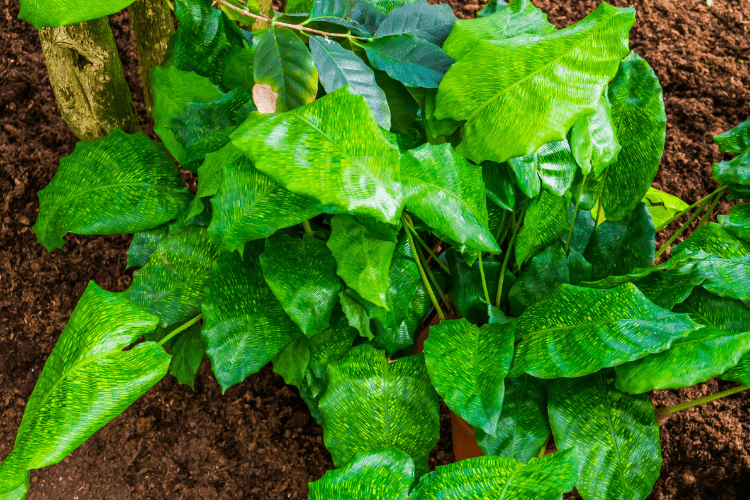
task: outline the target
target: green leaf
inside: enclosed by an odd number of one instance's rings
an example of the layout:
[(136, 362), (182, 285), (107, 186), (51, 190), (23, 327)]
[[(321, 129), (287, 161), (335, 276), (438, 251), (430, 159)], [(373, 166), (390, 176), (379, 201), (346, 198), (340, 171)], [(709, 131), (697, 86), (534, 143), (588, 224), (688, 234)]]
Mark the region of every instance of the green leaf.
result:
[[(25, 500), (30, 485), (29, 482), (30, 474), (28, 470), (25, 473), (25, 477), (20, 485), (11, 491), (4, 492), (0, 492), (0, 500)], [(2, 469), (2, 465), (0, 465), (0, 470)]]
[(302, 384), (307, 370), (310, 358), (310, 341), (307, 336), (300, 334), (288, 344), (277, 354), (272, 359), (274, 373), (281, 375), (287, 385), (293, 385), (299, 388)]
[(519, 319), (516, 325), (516, 338), (521, 340), (516, 345), (514, 362), (509, 376), (516, 377), (524, 373), (547, 379), (559, 377), (576, 377), (592, 373), (602, 368), (614, 366), (668, 349), (675, 340), (686, 336), (696, 327), (687, 315), (674, 313), (654, 305), (632, 284), (628, 283), (609, 290), (598, 290), (562, 284), (553, 296), (529, 307)]
[(377, 8), (374, 3), (369, 1), (361, 2), (353, 2), (346, 0), (315, 0), (307, 23), (315, 21), (322, 21), (347, 27), (355, 36), (369, 37), (373, 35), (383, 20), (387, 17), (385, 12)]
[(494, 13), (509, 6), (509, 2), (502, 0), (494, 0), (489, 2), (481, 8), (481, 10), (477, 12), (477, 19)]
[(389, 286), (388, 273), (396, 245), (396, 241), (385, 239), (382, 234), (359, 222), (354, 217), (346, 215), (335, 215), (331, 221), (331, 235), (327, 245), (336, 260), (336, 272), (343, 281), (365, 299), (387, 310), (386, 295)]
[(350, 288), (347, 288), (339, 294), (340, 303), (350, 326), (356, 329), (362, 337), (366, 337), (369, 340), (373, 340), (374, 336), (370, 327), (370, 323), (369, 310), (356, 299), (355, 295), (360, 298), (358, 294)]
[(577, 448), (579, 457), (577, 489), (583, 498), (608, 500), (643, 499), (650, 493), (659, 474), (662, 461), (658, 426), (651, 401), (646, 395), (633, 396), (619, 391), (614, 386), (615, 381), (614, 370), (605, 370), (585, 377), (574, 379), (560, 378), (549, 386), (549, 417), (557, 449)]
[(663, 192), (650, 186), (643, 199), (652, 217), (654, 226), (658, 228), (670, 220), (677, 214), (687, 209), (689, 205), (673, 195)]
[(474, 427), (477, 442), (484, 455), (502, 456), (515, 459), (525, 463), (535, 457), (545, 442), (550, 432), (550, 426), (547, 414), (547, 389), (543, 380), (525, 374), (517, 378), (505, 378), (504, 383), (505, 392), (502, 409), (494, 434), (486, 433), (479, 427)]
[(47, 2), (40, 0), (22, 0), (18, 18), (28, 22), (38, 29), (45, 27), (56, 27), (88, 21), (113, 14), (129, 6), (135, 0), (98, 0), (92, 1), (70, 0), (60, 0), (53, 2)]
[(406, 209), (415, 214), (427, 224), (457, 242), (482, 251), (500, 252), (500, 248), (488, 228), (488, 218), (485, 191), (481, 167), (472, 164), (456, 154), (454, 149), (448, 143), (437, 146), (426, 144), (403, 155), (401, 162), (401, 177)]
[(209, 202), (208, 204), (208, 199), (216, 194), (221, 187), (223, 178), (223, 166), (228, 165), (240, 159), (243, 155), (241, 151), (236, 148), (231, 144), (227, 144), (218, 151), (207, 154), (205, 159), (198, 169), (198, 177), (199, 179), (197, 191), (188, 211), (186, 217), (191, 218), (196, 217), (204, 212), (206, 208), (213, 210)]
[[(270, 176), (294, 193), (314, 197), (322, 203), (350, 212), (371, 215), (384, 222), (397, 223), (403, 203), (400, 191), (398, 168), (400, 157), (398, 149), (389, 143), (374, 118), (363, 97), (355, 94), (348, 85), (306, 106), (284, 113), (260, 115), (253, 114), (231, 135), (234, 145), (243, 151), (259, 170)], [(343, 126), (336, 117), (344, 115), (351, 117)]]
[(621, 146), (618, 140), (617, 131), (613, 122), (611, 105), (606, 91), (601, 97), (598, 105), (594, 114), (585, 116), (576, 122), (570, 130), (570, 143), (573, 156), (580, 167), (583, 174), (588, 175), (593, 172), (595, 176), (600, 176), (607, 166), (616, 161), (621, 150)]
[(666, 309), (672, 310), (676, 305), (682, 302), (688, 297), (695, 287), (703, 282), (705, 278), (696, 272), (684, 274), (671, 270), (661, 271), (649, 274), (643, 278), (634, 281), (639, 290), (650, 300), (655, 304)]
[(486, 197), (498, 206), (508, 211), (513, 211), (516, 201), (516, 185), (514, 173), (507, 163), (499, 164), (489, 161), (482, 162), (482, 173), (485, 185), (485, 191)]
[(734, 299), (720, 297), (710, 293), (702, 287), (697, 287), (687, 300), (675, 306), (675, 311), (688, 313), (695, 322), (705, 325), (714, 329), (727, 331), (739, 334), (750, 331), (750, 309), (741, 301)]
[(222, 395), (230, 387), (241, 382), (248, 376), (257, 372), (288, 344), (299, 336), (301, 332), (288, 316), (264, 280), (258, 259), (245, 250), (244, 258), (235, 252), (225, 254), (216, 261), (213, 271), (213, 278), (207, 288), (205, 298), (201, 306), (204, 318), (202, 334), (215, 376), (222, 388)]
[(725, 228), (725, 230), (737, 238), (750, 242), (750, 203), (734, 204), (727, 215), (719, 215), (718, 218), (719, 223)]
[(570, 280), (569, 284), (578, 286), (583, 282), (590, 281), (592, 273), (593, 266), (586, 260), (581, 252), (574, 248), (570, 248), (567, 260), (567, 264)]
[[(463, 317), (472, 323), (483, 324), (488, 322), (488, 305), (484, 296), (478, 260), (471, 266), (467, 265), (458, 255), (453, 248), (449, 248), (446, 253), (446, 258), (451, 272), (453, 297), (453, 302)], [(491, 301), (494, 305), (502, 264), (497, 261), (488, 259), (483, 261), (483, 267), (486, 282)], [(501, 296), (501, 310), (505, 308), (509, 291), (517, 279), (506, 267)]]
[(656, 175), (664, 148), (666, 133), (666, 116), (661, 87), (657, 77), (646, 61), (633, 52), (621, 62), (620, 67), (608, 90), (608, 94), (612, 107), (612, 119), (617, 128), (617, 137), (622, 148), (616, 162), (608, 166), (604, 174), (604, 183), (601, 197), (603, 210), (608, 220), (619, 220), (623, 218), (636, 207), (647, 193)]
[(405, 3), (401, 6), (391, 10), (385, 20), (381, 22), (375, 33), (375, 37), (382, 37), (397, 34), (411, 34), (439, 47), (443, 45), (452, 30), (457, 19), (450, 5), (431, 5), (425, 0), (418, 0)]
[(617, 221), (608, 220), (597, 226), (584, 252), (584, 257), (593, 265), (592, 280), (599, 280), (611, 275), (625, 275), (638, 268), (647, 267), (653, 264), (655, 249), (655, 234), (654, 225), (645, 203), (640, 202), (637, 207), (623, 218)]
[(719, 183), (735, 186), (740, 186), (740, 189), (750, 187), (750, 150), (739, 155), (728, 161), (723, 161), (718, 163), (714, 163), (712, 171), (713, 176)]
[(251, 93), (255, 83), (253, 73), (254, 69), (255, 47), (231, 47), (222, 58), (223, 66), (221, 85), (229, 91), (239, 88)]
[[(576, 250), (582, 254), (586, 250), (596, 226), (594, 219), (590, 212), (583, 209), (582, 211), (579, 203), (579, 210), (575, 212), (574, 202), (568, 205), (568, 223), (572, 225), (574, 213), (575, 215), (575, 222), (569, 248)], [(567, 242), (567, 235), (563, 235), (563, 239)]]
[(90, 235), (134, 233), (154, 228), (170, 220), (187, 207), (192, 196), (182, 182), (179, 173), (162, 146), (152, 141), (142, 134), (129, 135), (118, 128), (105, 137), (92, 142), (79, 142), (70, 156), (62, 158), (58, 169), (51, 182), (38, 193), (40, 204), (39, 215), (33, 228), (38, 240), (50, 251), (64, 246), (63, 236), (68, 232)]
[(315, 100), (318, 88), (318, 71), (315, 66), (313, 56), (305, 44), (293, 30), (273, 25), (260, 37), (260, 41), (256, 49), (253, 70), (255, 83), (259, 85), (266, 84), (271, 86), (278, 94), (278, 99), (276, 103), (276, 112), (281, 113), (305, 106)]
[(364, 45), (367, 56), (374, 68), (385, 72), (391, 77), (409, 87), (437, 88), (446, 73), (454, 61), (440, 47), (412, 34), (399, 34), (378, 37)]
[(452, 464), (436, 467), (435, 471), (423, 477), (409, 498), (415, 500), (449, 500), (484, 499), (525, 500), (531, 498), (538, 500), (559, 500), (562, 494), (571, 491), (576, 481), (578, 461), (575, 450), (566, 450), (530, 460), (526, 465), (512, 458), (500, 457), (480, 457), (463, 460)]
[(287, 14), (293, 14), (302, 13), (309, 14), (312, 10), (315, 0), (288, 0), (286, 7), (284, 11)]
[(127, 252), (127, 264), (126, 269), (133, 267), (144, 267), (147, 263), (149, 258), (155, 251), (161, 241), (167, 236), (169, 231), (168, 224), (164, 224), (155, 228), (140, 232), (134, 234), (133, 238)]
[(172, 155), (178, 162), (184, 163), (188, 156), (188, 152), (175, 135), (171, 128), (171, 122), (173, 118), (181, 115), (189, 103), (209, 102), (222, 97), (223, 93), (205, 77), (191, 71), (184, 71), (174, 66), (163, 67), (157, 66), (151, 70), (151, 78), (154, 104), (153, 115), (155, 124), (154, 131), (159, 137)]
[(356, 454), (347, 464), (340, 468), (332, 471), (326, 471), (322, 478), (309, 484), (310, 495), (308, 500), (406, 500), (411, 484), (414, 479), (414, 462), (407, 454), (394, 447), (388, 447), (375, 451), (363, 451)]
[(200, 312), (204, 289), (211, 279), (213, 262), (218, 257), (218, 249), (209, 240), (205, 228), (189, 226), (180, 233), (168, 235), (162, 240), (146, 266), (134, 272), (132, 284), (124, 293), (131, 300), (151, 313), (159, 317), (159, 327), (167, 328), (195, 316)]
[(528, 0), (513, 1), (510, 5), (483, 16), (478, 15), (477, 19), (458, 19), (442, 47), (448, 55), (457, 61), (473, 49), (480, 40), (501, 40), (524, 34), (548, 34), (555, 31), (555, 27), (547, 21), (547, 15), (537, 8)]
[(508, 163), (515, 173), (518, 185), (527, 197), (534, 198), (538, 196), (542, 187), (546, 188), (552, 195), (563, 196), (569, 189), (573, 181), (577, 166), (571, 152), (570, 146), (567, 140), (545, 143), (534, 153), (523, 157), (510, 159)]
[(330, 327), (315, 335), (309, 339), (309, 371), (310, 375), (309, 379), (313, 394), (319, 398), (325, 390), (328, 384), (327, 368), (330, 363), (340, 360), (348, 353), (358, 335), (356, 329), (349, 326), (348, 321), (338, 306), (334, 311)]
[(313, 237), (306, 235), (301, 238), (294, 238), (287, 234), (279, 233), (265, 240), (265, 250), (259, 257), (265, 280), (284, 309), (305, 335), (309, 337), (327, 328), (341, 288), (341, 282), (336, 274), (336, 262), (326, 243)]
[[(465, 122), (463, 121), (457, 121), (450, 118), (442, 119), (436, 119), (435, 114), (436, 97), (438, 90), (434, 88), (421, 89), (423, 92), (424, 101), (423, 110), (423, 118), (426, 128), (433, 139), (450, 136)], [(414, 89), (409, 88), (410, 92)]]
[(722, 152), (740, 154), (746, 151), (750, 150), (750, 117), (747, 120), (728, 131), (720, 134), (714, 137), (714, 141), (719, 147)]
[[(635, 21), (633, 8), (619, 9), (604, 3), (583, 20), (568, 28), (549, 34), (526, 34), (503, 40), (481, 40), (459, 61), (451, 66), (438, 90), (435, 117), (441, 119), (467, 120), (463, 140), (457, 149), (458, 153), (477, 164), (487, 159), (498, 162), (534, 153), (545, 143), (563, 140), (568, 131), (578, 119), (595, 111), (605, 85), (615, 75), (620, 59), (627, 54), (627, 33)], [(517, 64), (522, 59), (526, 64)]]
[(184, 332), (179, 334), (170, 350), (170, 355), (172, 355), (172, 361), (171, 368), (169, 373), (178, 379), (178, 383), (187, 385), (194, 390), (194, 382), (197, 371), (203, 359), (205, 353), (205, 349), (203, 339), (201, 335), (201, 324), (195, 323)]
[(409, 133), (416, 118), (419, 106), (410, 93), (408, 88), (382, 71), (374, 70), (375, 80), (378, 87), (385, 93), (390, 111), (391, 121), (390, 129), (395, 132), (404, 134)]
[(728, 370), (719, 377), (724, 380), (739, 382), (744, 385), (750, 385), (750, 354), (745, 354), (736, 365)]
[(552, 295), (559, 285), (570, 282), (570, 275), (568, 267), (568, 259), (562, 246), (559, 242), (555, 242), (531, 259), (529, 265), (525, 267), (509, 291), (508, 297), (510, 316), (519, 317), (528, 307)]
[(158, 319), (135, 305), (122, 294), (105, 291), (90, 281), (48, 359), (25, 408), (12, 453), (0, 464), (0, 492), (12, 492), (28, 482), (28, 470), (41, 468), (59, 462), (103, 426), (122, 412), (131, 404), (166, 375), (171, 358), (160, 345), (152, 342), (141, 343), (126, 351), (122, 349), (137, 341), (140, 336), (154, 329)]
[(319, 404), (324, 422), (326, 447), (331, 453), (335, 466), (340, 467), (347, 463), (359, 452), (377, 450), (389, 446), (393, 446), (407, 453), (414, 460), (417, 478), (428, 471), (427, 459), (431, 449), (435, 446), (439, 438), (439, 413), (438, 396), (430, 383), (422, 353), (388, 362), (384, 353), (367, 344), (362, 344), (350, 350), (346, 357), (328, 365), (329, 384)]
[(515, 245), (516, 259), (519, 266), (550, 243), (569, 231), (568, 205), (570, 204), (570, 194), (563, 197), (553, 195), (543, 190), (539, 196), (531, 201), (524, 217), (524, 224), (518, 234)]
[(424, 344), (425, 361), (432, 384), (451, 410), (470, 424), (481, 428), (490, 435), (495, 433), (503, 404), (504, 387), (503, 380), (509, 371), (513, 354), (514, 335), (512, 325), (487, 324), (479, 328), (462, 318), (457, 320), (446, 320), (432, 327)]
[(327, 93), (331, 93), (349, 84), (353, 92), (364, 97), (378, 124), (386, 130), (391, 130), (391, 110), (385, 92), (377, 85), (374, 71), (361, 59), (353, 52), (344, 48), (329, 38), (311, 35), (309, 43), (315, 66), (320, 76), (320, 80)]

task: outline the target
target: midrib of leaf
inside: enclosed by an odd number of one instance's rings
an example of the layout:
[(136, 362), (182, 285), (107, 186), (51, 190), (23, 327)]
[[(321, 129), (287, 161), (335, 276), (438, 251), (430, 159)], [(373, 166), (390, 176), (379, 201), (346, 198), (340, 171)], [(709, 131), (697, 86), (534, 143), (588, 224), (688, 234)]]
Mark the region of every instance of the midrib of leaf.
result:
[(467, 207), (472, 215), (479, 221), (481, 221), (481, 219), (476, 213), (474, 209), (467, 203), (457, 196), (436, 184), (424, 180), (416, 177), (406, 175), (402, 175), (402, 180), (407, 179), (414, 179), (419, 182), (424, 184), (444, 193), (455, 200), (463, 206)]
[(523, 378), (522, 386), (521, 387), (520, 396), (518, 399), (518, 405), (519, 409), (516, 414), (515, 418), (513, 418), (513, 437), (512, 444), (513, 456), (516, 456), (518, 441), (519, 443), (518, 432), (518, 420), (521, 413), (520, 411), (522, 408), (523, 398), (526, 394), (526, 388), (530, 375), (526, 374)]
[(512, 481), (517, 473), (522, 467), (518, 466), (517, 466), (514, 470), (510, 477), (508, 479), (498, 500), (502, 500), (505, 499), (505, 496), (508, 489), (511, 485)]
[(613, 445), (617, 459), (621, 471), (626, 471), (627, 469), (624, 465), (622, 456), (617, 442), (617, 438), (614, 430), (613, 419), (609, 402), (602, 377), (601, 372), (596, 376), (597, 384), (597, 388), (600, 390), (604, 405), (606, 409), (608, 422)]
[(565, 326), (545, 328), (531, 331), (528, 335), (524, 335), (519, 342), (534, 337), (539, 334), (555, 331), (565, 331), (578, 328), (587, 327), (598, 327), (604, 325), (615, 323), (619, 323), (621, 321), (650, 321), (636, 318), (622, 318), (618, 319), (613, 319), (596, 322), (575, 324), (570, 326)]
[(485, 404), (480, 389), (480, 385), (478, 377), (479, 367), (479, 354), (479, 338), (481, 331), (477, 330), (475, 337), (474, 348), (474, 357), (473, 370), (474, 378), (477, 389), (477, 393), (480, 399), (481, 403), (481, 407), (486, 417)]
[(385, 372), (383, 379), (384, 381), (383, 385), (384, 407), (384, 423), (387, 443), (390, 445), (394, 444), (391, 434), (391, 418), (389, 408), (389, 403), (390, 377), (390, 372), (387, 359), (381, 357)]

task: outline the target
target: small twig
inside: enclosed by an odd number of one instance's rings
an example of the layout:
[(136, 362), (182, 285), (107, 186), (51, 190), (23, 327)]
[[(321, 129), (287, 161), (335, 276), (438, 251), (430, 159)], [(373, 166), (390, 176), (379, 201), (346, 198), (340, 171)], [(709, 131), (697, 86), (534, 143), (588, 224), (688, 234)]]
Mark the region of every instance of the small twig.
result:
[(669, 407), (663, 407), (655, 409), (655, 413), (657, 420), (660, 424), (667, 420), (671, 415), (680, 411), (687, 409), (731, 395), (745, 390), (750, 389), (750, 385), (741, 385), (731, 389), (690, 401)]

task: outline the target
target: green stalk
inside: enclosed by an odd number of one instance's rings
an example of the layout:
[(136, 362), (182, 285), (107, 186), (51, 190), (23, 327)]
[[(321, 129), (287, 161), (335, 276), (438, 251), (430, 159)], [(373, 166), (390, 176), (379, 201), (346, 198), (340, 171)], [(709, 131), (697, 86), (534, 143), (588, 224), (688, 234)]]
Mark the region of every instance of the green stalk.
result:
[(500, 226), (499, 225), (497, 232), (494, 236), (497, 243), (500, 246), (504, 240), (507, 234), (508, 228), (508, 218), (513, 211), (504, 211)]
[(705, 207), (712, 200), (708, 199), (703, 202), (703, 203), (695, 212), (669, 239), (659, 250), (654, 257), (654, 261), (663, 253), (667, 250), (667, 249), (674, 241), (697, 217), (701, 213)]
[(445, 272), (450, 276), (450, 271), (446, 264), (439, 260), (438, 257), (426, 243), (418, 234), (410, 218), (407, 214), (407, 217), (404, 221), (404, 225), (408, 227), (411, 231), (416, 239)]
[(684, 215), (716, 194), (725, 190), (727, 186), (722, 184), (719, 188), (710, 194), (703, 198), (697, 201), (684, 210), (680, 212), (667, 221), (656, 228), (656, 233), (666, 228), (670, 224)]
[(197, 322), (202, 318), (202, 314), (199, 314), (193, 318), (176, 329), (162, 339), (159, 343), (159, 345), (164, 345), (168, 341), (175, 336), (188, 328)]
[(657, 411), (657, 417), (662, 417), (667, 414), (673, 414), (683, 410), (691, 408), (699, 405), (726, 397), (745, 390), (750, 389), (750, 385), (741, 385), (731, 389), (690, 401), (666, 408), (659, 408)]
[(575, 226), (576, 219), (579, 207), (580, 200), (585, 182), (588, 174), (585, 174), (581, 182), (581, 186), (579, 189), (575, 204), (573, 218), (570, 225), (570, 228), (566, 242), (565, 249), (565, 254), (568, 255), (569, 247), (571, 241)]
[(438, 293), (444, 305), (450, 309), (451, 307), (447, 298), (445, 294), (431, 270), (426, 258), (419, 252), (417, 252), (417, 257), (421, 260), (423, 267)]
[(310, 224), (308, 220), (304, 220), (306, 221), (303, 221), (303, 226), (305, 231), (308, 236), (313, 237), (314, 235)]
[(549, 442), (552, 435), (552, 434), (553, 433), (549, 432), (537, 456), (539, 458), (543, 457), (544, 456)]
[(514, 211), (512, 222), (513, 220), (514, 229), (508, 246), (506, 252), (500, 272), (499, 281), (496, 296), (496, 301), (495, 305), (499, 310), (501, 299), (502, 290), (504, 279), (504, 274), (507, 267), (511, 251), (515, 243), (517, 235), (521, 225), (522, 213), (519, 217), (517, 225)]
[(696, 231), (703, 226), (708, 224), (708, 221), (716, 206), (720, 198), (721, 198), (721, 194), (716, 194), (713, 201), (704, 215), (699, 221), (696, 227)]
[[(406, 234), (409, 241), (411, 250), (417, 257), (415, 260), (422, 278), (432, 302), (441, 320), (446, 319), (435, 296), (428, 279), (422, 266), (421, 260), (418, 256), (418, 252), (412, 236), (411, 232), (407, 228)], [(401, 220), (406, 224), (408, 215), (403, 212)]]
[(483, 290), (485, 297), (486, 302), (489, 306), (491, 304), (489, 296), (488, 289), (486, 281), (485, 274), (483, 267), (482, 257), (482, 253), (480, 252), (478, 257), (480, 273), (481, 277)]

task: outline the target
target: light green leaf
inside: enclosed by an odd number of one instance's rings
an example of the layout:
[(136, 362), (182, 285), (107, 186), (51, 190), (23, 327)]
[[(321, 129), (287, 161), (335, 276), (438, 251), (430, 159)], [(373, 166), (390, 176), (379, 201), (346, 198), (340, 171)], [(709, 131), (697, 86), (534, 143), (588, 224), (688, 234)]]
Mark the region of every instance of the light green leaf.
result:
[(535, 457), (545, 442), (550, 432), (550, 428), (547, 412), (547, 389), (543, 380), (525, 374), (517, 378), (504, 378), (505, 391), (502, 409), (494, 434), (495, 438), (478, 427), (474, 427), (477, 442), (484, 455), (502, 456), (515, 459), (525, 463)]
[(606, 167), (617, 160), (621, 148), (613, 121), (611, 105), (606, 91), (601, 97), (598, 105), (594, 114), (583, 117), (574, 124), (570, 132), (570, 143), (573, 156), (580, 167), (583, 174), (588, 175), (592, 173), (596, 176), (600, 176)]
[(89, 142), (79, 142), (70, 156), (62, 158), (58, 169), (51, 182), (38, 193), (40, 202), (39, 215), (33, 228), (38, 240), (50, 251), (64, 246), (63, 236), (68, 232), (91, 235), (134, 233), (154, 228), (170, 220), (187, 207), (192, 196), (182, 182), (179, 173), (162, 146), (152, 141), (142, 134), (130, 135), (116, 128), (107, 137)]
[(744, 385), (750, 385), (750, 354), (746, 354), (741, 357), (739, 363), (728, 370), (719, 377), (724, 380), (739, 382)]
[(726, 231), (736, 237), (744, 240), (750, 242), (750, 203), (734, 204), (727, 215), (719, 215), (718, 218), (719, 223), (724, 227)]
[(236, 148), (231, 144), (227, 144), (218, 151), (207, 154), (205, 159), (198, 169), (198, 178), (199, 178), (197, 191), (186, 216), (188, 218), (196, 217), (202, 214), (206, 208), (212, 210), (210, 203), (208, 203), (208, 199), (216, 194), (222, 186), (223, 166), (228, 165), (239, 160), (243, 155), (241, 151)]
[(614, 387), (615, 379), (614, 370), (604, 370), (585, 377), (574, 379), (562, 378), (555, 381), (549, 386), (549, 417), (557, 449), (577, 448), (579, 457), (578, 470), (579, 476), (575, 486), (583, 498), (590, 500), (643, 500), (650, 492), (659, 475), (662, 460), (659, 437), (659, 427), (656, 421), (653, 405), (646, 395), (631, 395), (621, 392)]
[(281, 113), (292, 110), (309, 104), (315, 100), (318, 88), (318, 71), (315, 66), (313, 56), (305, 44), (294, 31), (288, 28), (272, 25), (265, 33), (260, 36), (260, 41), (256, 49), (253, 70), (255, 83), (259, 85), (266, 84), (271, 86), (278, 94), (278, 99), (276, 103), (276, 112)]
[(461, 19), (456, 21), (454, 26), (442, 47), (449, 56), (458, 61), (472, 49), (481, 40), (501, 40), (524, 34), (548, 34), (555, 31), (555, 27), (547, 21), (547, 15), (537, 8), (528, 0), (519, 0), (506, 7), (498, 9), (491, 14), (471, 19)]
[(565, 283), (570, 284), (570, 273), (568, 267), (568, 259), (562, 246), (559, 242), (555, 242), (531, 259), (530, 263), (523, 270), (509, 291), (508, 298), (510, 316), (519, 317), (530, 306), (553, 294), (559, 285)]
[(409, 87), (437, 88), (446, 73), (454, 61), (440, 47), (412, 34), (396, 34), (376, 38), (364, 45), (367, 56), (373, 67), (379, 70), (384, 71), (391, 77)]
[[(635, 19), (633, 8), (619, 9), (604, 3), (583, 20), (563, 30), (543, 35), (526, 34), (498, 41), (481, 40), (458, 62), (451, 66), (438, 90), (435, 117), (441, 119), (467, 120), (463, 140), (457, 149), (458, 153), (477, 164), (487, 159), (498, 162), (535, 153), (544, 143), (563, 140), (569, 129), (582, 117), (595, 111), (605, 85), (615, 75), (620, 59), (627, 54), (627, 34)], [(522, 60), (527, 64), (516, 64)]]
[(664, 147), (666, 132), (666, 117), (661, 87), (658, 79), (647, 62), (635, 53), (631, 54), (621, 62), (619, 70), (608, 90), (608, 94), (612, 107), (612, 119), (616, 126), (618, 139), (622, 148), (616, 162), (608, 166), (604, 173), (604, 183), (601, 197), (603, 210), (608, 220), (620, 220), (635, 208), (648, 191), (656, 175)]
[(133, 238), (127, 252), (127, 262), (126, 269), (133, 267), (142, 267), (146, 265), (150, 257), (154, 252), (161, 241), (168, 235), (169, 229), (168, 224), (164, 224), (155, 228), (140, 232), (134, 234)]
[(387, 362), (385, 353), (367, 344), (362, 344), (350, 350), (346, 357), (328, 365), (329, 384), (319, 404), (324, 422), (326, 447), (331, 453), (335, 466), (341, 467), (352, 459), (358, 452), (377, 450), (389, 446), (393, 446), (407, 453), (414, 460), (417, 478), (428, 471), (427, 459), (431, 449), (435, 446), (439, 438), (439, 413), (438, 396), (430, 383), (422, 353)]
[(457, 19), (450, 5), (431, 5), (425, 0), (418, 0), (405, 3), (401, 6), (390, 11), (388, 17), (380, 23), (374, 37), (382, 37), (397, 34), (411, 34), (441, 48), (451, 32)]
[(187, 385), (194, 390), (194, 382), (197, 371), (203, 359), (205, 353), (205, 349), (203, 339), (201, 335), (201, 324), (195, 323), (184, 332), (178, 335), (170, 350), (170, 354), (173, 358), (169, 374), (177, 377), (178, 383)]
[(435, 471), (422, 478), (410, 497), (414, 500), (458, 500), (481, 499), (524, 500), (532, 498), (536, 500), (559, 500), (565, 492), (572, 490), (577, 478), (578, 459), (575, 450), (567, 450), (531, 460), (526, 465), (512, 458), (500, 457), (480, 457), (463, 460), (449, 465), (436, 467)]
[[(423, 120), (425, 128), (433, 139), (433, 143), (437, 138), (437, 143), (440, 143), (439, 139), (442, 137), (444, 142), (446, 142), (445, 137), (454, 134), (457, 130), (466, 121), (456, 121), (450, 118), (440, 119), (435, 118), (434, 114), (438, 89), (434, 88), (420, 88), (423, 94), (424, 102), (422, 107), (423, 111)], [(414, 96), (413, 89), (407, 87)]]
[(508, 163), (516, 175), (516, 180), (521, 190), (530, 198), (537, 197), (542, 187), (546, 188), (551, 194), (562, 196), (569, 190), (574, 179), (577, 166), (571, 152), (570, 146), (567, 140), (545, 143), (534, 153), (523, 157), (510, 159)]
[(451, 410), (471, 425), (482, 428), (486, 433), (494, 435), (503, 405), (504, 386), (503, 380), (509, 371), (513, 355), (514, 334), (512, 324), (486, 324), (479, 328), (462, 318), (457, 320), (446, 320), (430, 328), (429, 334), (424, 344), (425, 361), (432, 384)]
[(672, 219), (672, 217), (681, 212), (690, 206), (675, 196), (656, 189), (650, 186), (643, 199), (652, 217), (654, 226), (657, 228), (661, 227), (664, 223)]
[[(353, 213), (369, 214), (384, 222), (394, 223), (398, 220), (403, 204), (400, 191), (398, 166), (400, 158), (399, 150), (388, 142), (363, 97), (355, 94), (348, 85), (306, 106), (284, 113), (251, 116), (231, 135), (234, 145), (243, 151), (259, 170), (272, 177), (294, 193), (314, 197), (322, 203)], [(344, 125), (337, 118), (341, 116), (349, 117)]]
[(728, 131), (720, 134), (714, 137), (714, 141), (719, 147), (722, 152), (740, 154), (746, 151), (750, 150), (750, 117), (747, 120)]
[(284, 309), (305, 335), (309, 337), (327, 328), (341, 288), (341, 282), (336, 274), (336, 260), (324, 242), (308, 235), (298, 238), (294, 238), (287, 234), (278, 233), (265, 240), (265, 250), (259, 257), (265, 280)]
[[(17, 487), (11, 491), (4, 492), (0, 492), (0, 500), (25, 500), (30, 485), (29, 482), (30, 474), (27, 469), (25, 473), (25, 478), (21, 484)], [(0, 470), (2, 469), (2, 465), (0, 465)]]
[(129, 6), (135, 0), (98, 0), (92, 1), (70, 0), (59, 0), (52, 2), (47, 2), (40, 0), (22, 0), (18, 18), (28, 22), (38, 29), (45, 27), (56, 27), (78, 23), (95, 19), (115, 13)]
[(668, 349), (675, 340), (686, 336), (696, 327), (687, 315), (674, 313), (654, 305), (630, 282), (616, 288), (608, 290), (599, 290), (562, 284), (554, 295), (527, 308), (516, 324), (516, 338), (521, 340), (516, 345), (514, 362), (509, 376), (516, 377), (524, 372), (541, 378), (574, 377), (590, 374), (602, 368), (614, 366)]
[(230, 387), (241, 382), (248, 376), (258, 371), (288, 344), (302, 333), (288, 316), (264, 280), (258, 259), (254, 254), (257, 250), (256, 246), (252, 251), (244, 251), (244, 258), (237, 252), (228, 253), (219, 258), (214, 265), (213, 278), (207, 288), (205, 298), (201, 306), (204, 318), (202, 334), (215, 376), (222, 388), (222, 395)]
[(376, 83), (374, 71), (361, 59), (353, 52), (344, 48), (329, 38), (311, 35), (309, 43), (315, 66), (320, 76), (320, 80), (327, 93), (331, 93), (346, 85), (350, 85), (353, 92), (364, 97), (378, 124), (385, 130), (391, 130), (391, 113), (385, 93)]
[(539, 196), (531, 201), (524, 217), (524, 224), (518, 234), (515, 245), (516, 259), (520, 267), (527, 260), (550, 243), (569, 231), (568, 206), (570, 202), (570, 195), (558, 197), (543, 190)]
[(122, 349), (137, 341), (140, 336), (155, 329), (158, 319), (134, 304), (122, 294), (104, 291), (91, 280), (46, 362), (27, 404), (12, 452), (0, 465), (0, 492), (11, 492), (28, 483), (28, 470), (41, 468), (59, 462), (98, 430), (122, 412), (131, 404), (166, 375), (171, 358), (160, 345), (152, 342), (143, 342), (126, 351)]

